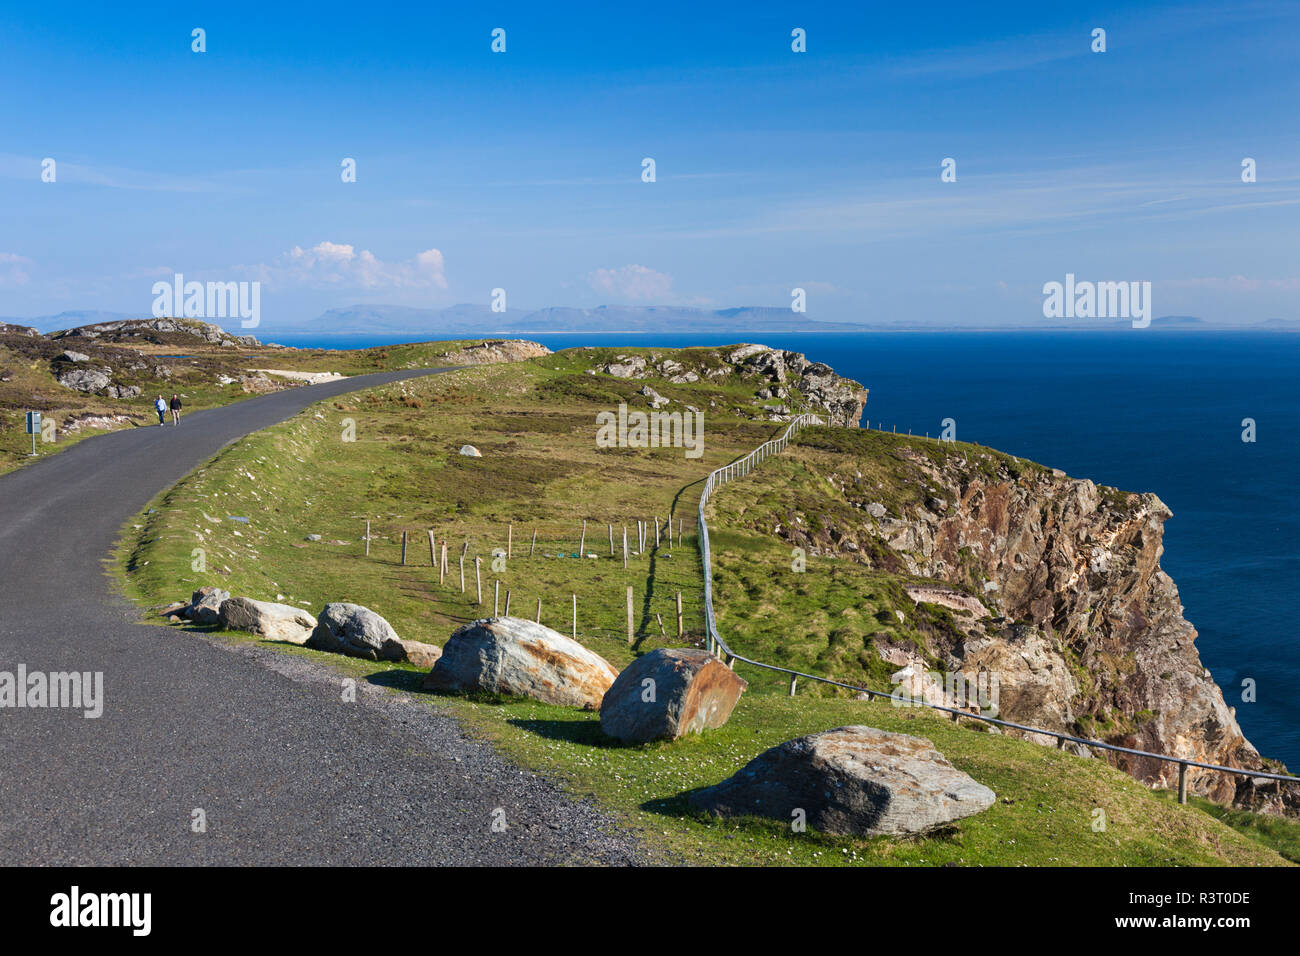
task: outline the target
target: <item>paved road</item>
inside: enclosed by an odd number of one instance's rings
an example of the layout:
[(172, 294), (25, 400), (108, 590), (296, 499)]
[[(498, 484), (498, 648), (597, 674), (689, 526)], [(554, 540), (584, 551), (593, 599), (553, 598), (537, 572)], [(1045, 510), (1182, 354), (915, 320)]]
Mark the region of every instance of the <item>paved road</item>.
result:
[[(0, 479), (0, 672), (103, 671), (104, 715), (88, 720), (80, 711), (0, 708), (0, 864), (504, 864), (583, 861), (623, 863), (641, 856), (630, 836), (615, 832), (598, 812), (498, 758), (483, 744), (466, 738), (449, 717), (425, 707), (404, 705), (369, 687), (359, 703), (343, 704), (337, 679), (321, 667), (269, 652), (235, 653), (194, 634), (137, 623), (139, 613), (114, 593), (103, 564), (122, 524), (152, 498), (230, 441), (288, 417), (311, 402), (336, 394), (425, 372), (395, 372), (297, 388), (186, 416), (180, 428), (144, 427), (91, 439)], [(207, 833), (196, 833), (190, 825), (196, 808), (206, 815)], [(502, 833), (491, 826), (498, 807), (507, 826)]]

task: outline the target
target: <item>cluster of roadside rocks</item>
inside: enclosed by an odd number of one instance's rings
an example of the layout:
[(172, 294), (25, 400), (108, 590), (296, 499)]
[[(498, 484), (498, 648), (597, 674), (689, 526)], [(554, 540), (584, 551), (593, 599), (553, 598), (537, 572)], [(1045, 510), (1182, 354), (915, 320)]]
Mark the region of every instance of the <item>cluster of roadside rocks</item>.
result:
[[(730, 349), (703, 350), (701, 370), (692, 369), (676, 358), (630, 354), (616, 355), (615, 360), (591, 370), (624, 379), (660, 378), (671, 384), (690, 384), (701, 380), (724, 381), (734, 377), (753, 380), (755, 387), (755, 404), (762, 403), (755, 416), (766, 420), (787, 421), (804, 410), (824, 413), (829, 424), (850, 427), (858, 427), (869, 393), (860, 383), (838, 376), (830, 366), (809, 360), (801, 353), (776, 349), (760, 344), (744, 344)], [(668, 402), (648, 387), (642, 390), (656, 408)]]
[[(379, 613), (352, 603), (328, 603), (317, 618), (298, 607), (240, 597), (216, 587), (202, 587), (189, 600), (160, 610), (171, 620), (250, 632), (265, 638), (369, 660), (404, 661), (429, 669), (423, 689), (442, 693), (506, 695), (599, 713), (602, 733), (627, 746), (674, 740), (724, 726), (749, 685), (714, 655), (698, 648), (662, 648), (646, 652), (621, 671), (582, 644), (537, 622), (513, 617), (484, 618), (454, 630), (443, 647), (401, 638)], [(797, 738), (765, 751), (725, 781), (689, 794), (694, 808), (720, 816), (760, 816), (788, 822), (799, 818), (815, 829), (838, 835), (912, 834), (932, 831), (992, 806), (996, 794), (956, 768), (926, 739), (851, 725)]]

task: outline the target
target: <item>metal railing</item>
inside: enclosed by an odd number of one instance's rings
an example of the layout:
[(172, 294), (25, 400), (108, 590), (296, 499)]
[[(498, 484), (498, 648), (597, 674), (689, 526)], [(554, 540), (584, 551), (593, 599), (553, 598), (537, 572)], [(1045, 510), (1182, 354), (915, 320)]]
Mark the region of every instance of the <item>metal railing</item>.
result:
[(727, 482), (746, 476), (761, 462), (785, 449), (794, 435), (807, 426), (824, 423), (815, 414), (802, 414), (791, 421), (782, 435), (763, 444), (745, 456), (715, 470), (707, 478), (700, 498), (698, 512), (698, 535), (704, 579), (704, 605), (708, 650), (722, 658), (732, 667), (737, 662), (790, 676), (790, 695), (794, 696), (797, 680), (801, 678), (862, 693), (872, 698), (885, 698), (948, 713), (956, 718), (965, 718), (1024, 732), (1046, 735), (1064, 742), (1171, 763), (1178, 765), (1178, 800), (1185, 804), (1187, 791), (1186, 772), (1189, 767), (1258, 779), (1281, 781), (1300, 781), (1300, 777), (1208, 763), (1126, 747), (1046, 729), (1015, 723), (957, 708), (873, 689), (791, 669), (745, 657), (732, 650), (721, 637), (717, 629), (713, 600), (710, 544), (705, 509), (714, 491)]

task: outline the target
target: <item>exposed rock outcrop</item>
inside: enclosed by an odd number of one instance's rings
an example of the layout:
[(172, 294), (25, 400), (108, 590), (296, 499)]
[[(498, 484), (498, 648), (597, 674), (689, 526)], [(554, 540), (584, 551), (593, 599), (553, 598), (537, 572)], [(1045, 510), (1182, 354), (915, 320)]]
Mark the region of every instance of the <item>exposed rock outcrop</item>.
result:
[[(755, 407), (750, 415), (763, 420), (786, 421), (807, 410), (824, 416), (828, 424), (849, 427), (858, 427), (867, 400), (868, 392), (858, 383), (839, 376), (827, 365), (809, 360), (800, 353), (775, 349), (759, 344), (745, 344), (723, 349), (682, 350), (673, 358), (656, 355), (616, 354), (613, 361), (598, 366), (595, 370), (622, 379), (661, 378), (672, 384), (685, 384), (702, 380), (723, 381), (734, 377), (752, 381), (755, 388)], [(640, 391), (657, 407), (668, 402), (647, 386)], [(698, 369), (689, 367), (688, 363), (695, 363)]]
[(246, 346), (256, 346), (260, 344), (252, 335), (234, 335), (213, 324), (194, 319), (166, 318), (146, 319), (130, 319), (89, 325), (53, 332), (49, 337), (53, 340), (74, 337), (112, 342), (123, 342), (138, 338), (148, 339), (151, 334), (179, 334), (199, 338), (208, 343), (225, 347)]
[(550, 350), (539, 343), (526, 340), (490, 340), (450, 352), (441, 357), (449, 365), (478, 365), (516, 362), (552, 354)]
[(604, 696), (601, 708), (601, 729), (608, 735), (630, 743), (639, 743), (657, 739), (676, 739), (688, 733), (723, 726), (748, 684), (707, 650), (686, 648), (682, 649), (657, 649), (644, 654), (622, 671)]
[(95, 393), (105, 390), (111, 383), (111, 369), (74, 364), (65, 366), (55, 372), (56, 379), (60, 385), (73, 390), (88, 393)]
[[(1172, 513), (1156, 495), (1125, 493), (995, 453), (933, 444), (935, 451), (903, 447), (898, 482), (925, 490), (920, 499), (871, 508), (873, 490), (831, 480), (857, 509), (855, 521), (832, 521), (814, 533), (803, 526), (784, 528), (783, 535), (817, 553), (834, 553), (884, 569), (934, 579), (967, 593), (967, 607), (986, 606), (996, 617), (977, 622), (974, 615), (954, 615), (960, 630), (948, 640), (935, 639), (927, 650), (949, 671), (997, 673), (1000, 687), (999, 717), (1143, 750), (1255, 770), (1280, 769), (1275, 762), (1266, 763), (1246, 738), (1195, 648), (1196, 630), (1183, 616), (1176, 585), (1161, 568), (1163, 525)], [(1249, 778), (1191, 771), (1189, 789), (1213, 799), (1267, 809), (1300, 808), (1300, 788), (1257, 787)], [(1099, 750), (1095, 753), (1152, 785), (1176, 786), (1178, 765)], [(911, 588), (915, 600), (954, 604)]]
[(987, 809), (996, 799), (995, 793), (956, 768), (927, 739), (860, 726), (847, 726), (795, 739), (765, 751), (728, 779), (690, 796), (692, 806), (723, 816), (756, 815), (791, 823), (802, 813), (808, 826), (825, 833), (848, 836), (921, 834)]
[(618, 673), (607, 661), (569, 638), (536, 622), (510, 617), (476, 620), (457, 629), (443, 647), (443, 653), (424, 682), (425, 689), (459, 692), (481, 691), (527, 697), (555, 704), (596, 709)]

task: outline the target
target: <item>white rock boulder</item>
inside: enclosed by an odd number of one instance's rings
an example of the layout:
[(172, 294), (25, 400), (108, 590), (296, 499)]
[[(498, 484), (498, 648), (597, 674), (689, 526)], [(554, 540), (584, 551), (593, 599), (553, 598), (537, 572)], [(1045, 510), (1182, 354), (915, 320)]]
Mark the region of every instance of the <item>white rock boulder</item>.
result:
[(791, 740), (765, 751), (727, 780), (690, 795), (691, 805), (721, 816), (755, 815), (790, 822), (801, 810), (808, 826), (825, 833), (854, 836), (884, 834), (897, 835), (923, 833), (987, 809), (995, 802), (996, 794), (953, 766), (927, 739), (860, 726), (846, 726)]
[(289, 605), (259, 601), (244, 597), (235, 597), (224, 601), (220, 606), (218, 622), (223, 629), (248, 631), (272, 640), (278, 640), (300, 645), (306, 643), (317, 623), (315, 618), (303, 610)]
[(509, 616), (474, 621), (457, 629), (443, 646), (442, 654), (424, 682), (425, 689), (458, 692), (483, 691), (531, 698), (559, 705), (599, 709), (603, 697), (617, 676), (617, 671), (606, 661), (574, 640), (535, 622)]

